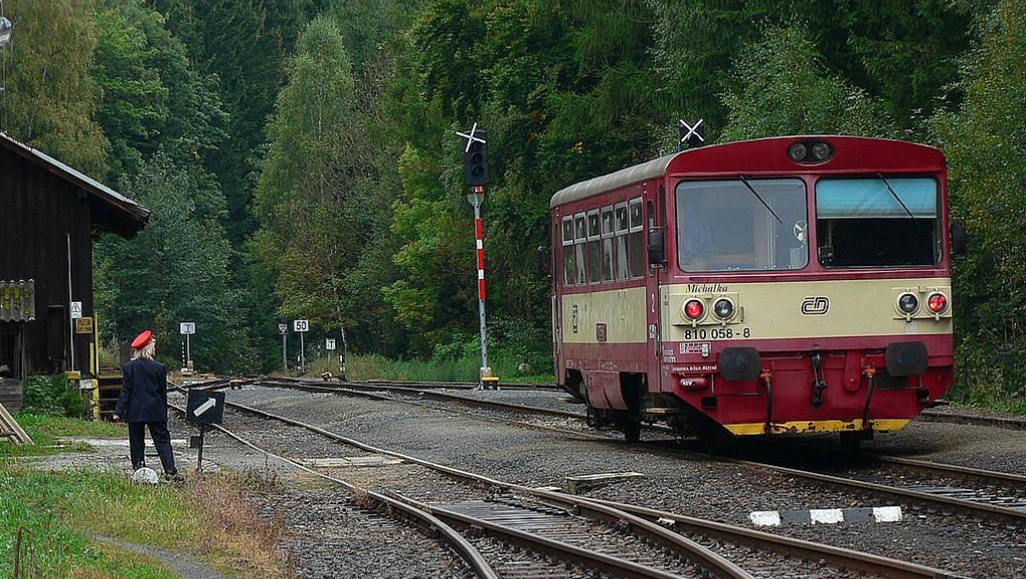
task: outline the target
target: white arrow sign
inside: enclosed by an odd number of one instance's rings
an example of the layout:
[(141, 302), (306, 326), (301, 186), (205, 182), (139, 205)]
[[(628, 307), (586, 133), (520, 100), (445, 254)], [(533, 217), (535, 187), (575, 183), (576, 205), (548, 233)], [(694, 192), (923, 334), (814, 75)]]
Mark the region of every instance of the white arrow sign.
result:
[(217, 403), (215, 398), (209, 398), (206, 402), (199, 406), (194, 410), (194, 416), (198, 417), (203, 414), (207, 411), (216, 406)]

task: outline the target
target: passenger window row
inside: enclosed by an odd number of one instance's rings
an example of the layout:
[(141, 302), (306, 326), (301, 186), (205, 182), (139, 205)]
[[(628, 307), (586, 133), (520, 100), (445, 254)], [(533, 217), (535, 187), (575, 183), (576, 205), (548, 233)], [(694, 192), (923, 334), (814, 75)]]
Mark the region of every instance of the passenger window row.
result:
[(636, 198), (629, 201), (564, 217), (562, 221), (562, 256), (564, 285), (571, 286), (640, 278), (644, 276), (644, 250), (642, 198)]

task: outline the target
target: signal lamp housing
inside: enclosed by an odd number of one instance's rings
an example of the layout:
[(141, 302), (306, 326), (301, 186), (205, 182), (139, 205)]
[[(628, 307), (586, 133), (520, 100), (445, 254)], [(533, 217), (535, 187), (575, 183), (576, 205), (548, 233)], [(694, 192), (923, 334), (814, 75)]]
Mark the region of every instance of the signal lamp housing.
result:
[(939, 293), (934, 293), (929, 296), (927, 303), (927, 307), (929, 311), (935, 314), (940, 314), (946, 311), (948, 306), (948, 301), (946, 295)]
[(833, 147), (828, 143), (824, 141), (802, 141), (791, 144), (788, 150), (788, 155), (790, 159), (796, 162), (804, 164), (816, 164), (823, 163), (833, 158), (835, 151)]
[(905, 293), (898, 298), (898, 305), (899, 309), (902, 313), (910, 315), (916, 312), (919, 307), (919, 302), (917, 297), (913, 294), (909, 293)]
[(686, 302), (683, 307), (683, 314), (689, 319), (695, 321), (699, 320), (705, 315), (705, 307), (701, 300), (695, 299), (691, 299)]
[(735, 311), (735, 306), (731, 300), (724, 298), (719, 298), (714, 304), (713, 310), (715, 315), (722, 320), (727, 320), (731, 318)]
[(469, 144), (468, 150), (464, 152), (463, 157), (465, 172), (465, 176), (467, 184), (473, 186), (480, 186), (490, 184), (491, 182), (488, 165), (487, 131), (478, 129), (474, 135), (482, 141), (472, 140)]

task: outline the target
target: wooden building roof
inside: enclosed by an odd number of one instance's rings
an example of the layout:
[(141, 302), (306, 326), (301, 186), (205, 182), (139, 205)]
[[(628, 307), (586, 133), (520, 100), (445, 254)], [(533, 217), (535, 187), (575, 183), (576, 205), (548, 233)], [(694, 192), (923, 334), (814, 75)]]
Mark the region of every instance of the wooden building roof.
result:
[(39, 151), (12, 138), (5, 133), (0, 132), (0, 146), (26, 159), (77, 187), (89, 195), (93, 226), (103, 231), (108, 231), (130, 240), (145, 227), (152, 211), (75, 169)]

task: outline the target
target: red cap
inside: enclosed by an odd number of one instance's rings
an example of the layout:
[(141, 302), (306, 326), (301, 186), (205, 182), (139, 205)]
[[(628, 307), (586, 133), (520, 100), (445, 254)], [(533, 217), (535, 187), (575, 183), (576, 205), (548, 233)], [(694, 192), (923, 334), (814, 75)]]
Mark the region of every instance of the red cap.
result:
[(132, 343), (131, 346), (134, 349), (139, 349), (143, 348), (149, 344), (152, 340), (152, 331), (146, 330), (137, 336)]

